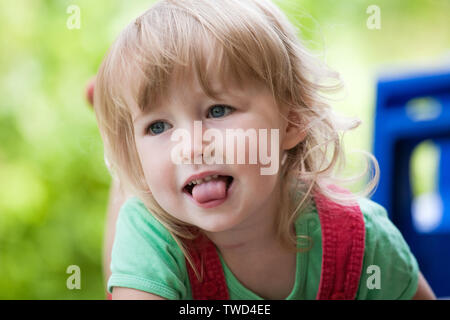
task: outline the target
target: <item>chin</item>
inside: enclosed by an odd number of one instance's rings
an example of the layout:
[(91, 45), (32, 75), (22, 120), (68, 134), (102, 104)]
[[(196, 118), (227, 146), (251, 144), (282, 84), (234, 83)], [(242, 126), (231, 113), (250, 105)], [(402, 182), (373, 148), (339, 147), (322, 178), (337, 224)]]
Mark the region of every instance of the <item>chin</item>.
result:
[[(224, 232), (232, 229), (239, 224), (240, 221), (235, 221), (238, 219), (226, 219), (214, 217), (212, 217), (204, 220), (196, 226), (207, 232), (217, 233), (220, 232)], [(205, 220), (209, 220), (210, 221), (205, 221)]]

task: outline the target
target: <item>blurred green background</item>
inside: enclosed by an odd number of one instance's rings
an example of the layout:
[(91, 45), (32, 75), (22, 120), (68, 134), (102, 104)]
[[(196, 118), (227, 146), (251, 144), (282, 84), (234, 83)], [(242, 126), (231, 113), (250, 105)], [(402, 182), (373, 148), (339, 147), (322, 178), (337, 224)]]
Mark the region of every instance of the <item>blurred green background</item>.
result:
[[(102, 251), (105, 217), (110, 179), (103, 161), (102, 143), (96, 125), (94, 114), (85, 101), (84, 88), (89, 78), (95, 74), (107, 49), (123, 27), (151, 5), (152, 1), (98, 0), (94, 1), (82, 0), (17, 0), (0, 2), (0, 299), (103, 299), (105, 290), (102, 272)], [(377, 75), (386, 70), (390, 72), (431, 68), (449, 63), (450, 35), (450, 0), (407, 0), (347, 1), (313, 0), (283, 1), (276, 1), (294, 22), (301, 27), (301, 35), (315, 52), (321, 53), (330, 66), (340, 72), (347, 86), (345, 92), (335, 104), (336, 110), (345, 115), (359, 117), (362, 121), (362, 126), (345, 135), (345, 147), (349, 150), (356, 148), (371, 151), (375, 82)], [(66, 285), (67, 269), (71, 265), (78, 265), (81, 271), (81, 290), (69, 290)], [(369, 30), (365, 24), (370, 15), (366, 11), (369, 5), (377, 5), (381, 10), (381, 29)], [(416, 187), (415, 193), (425, 192), (432, 184), (418, 164), (414, 170), (417, 181), (424, 181)], [(72, 14), (66, 11), (73, 4), (80, 9), (80, 28), (71, 29), (66, 26)], [(349, 155), (349, 173), (354, 173), (365, 167), (360, 156)], [(430, 162), (426, 146), (418, 156)]]

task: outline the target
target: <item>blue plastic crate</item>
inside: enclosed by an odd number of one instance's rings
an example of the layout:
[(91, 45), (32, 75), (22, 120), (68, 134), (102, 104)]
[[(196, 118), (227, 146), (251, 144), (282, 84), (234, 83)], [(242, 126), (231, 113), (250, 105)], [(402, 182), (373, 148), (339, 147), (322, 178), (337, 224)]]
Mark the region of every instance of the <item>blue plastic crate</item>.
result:
[[(402, 76), (395, 78), (382, 78), (378, 81), (375, 114), (374, 153), (380, 165), (380, 182), (372, 199), (385, 207), (391, 220), (398, 227), (417, 259), (421, 270), (438, 297), (450, 296), (450, 69), (439, 73)], [(426, 140), (432, 140), (439, 148), (438, 182), (435, 194), (421, 200), (420, 205), (416, 205), (418, 200), (414, 199), (411, 186), (410, 163), (412, 153), (417, 145)], [(420, 213), (425, 216), (433, 214), (439, 218), (432, 227), (425, 231), (421, 229), (413, 219), (413, 208), (428, 211)], [(431, 172), (432, 168), (422, 168)]]

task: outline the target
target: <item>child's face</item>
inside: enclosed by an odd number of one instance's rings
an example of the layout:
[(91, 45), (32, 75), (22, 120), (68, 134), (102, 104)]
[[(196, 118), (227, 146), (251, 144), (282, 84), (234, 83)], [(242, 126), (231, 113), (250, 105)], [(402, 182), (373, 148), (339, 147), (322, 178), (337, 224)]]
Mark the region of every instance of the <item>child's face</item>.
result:
[[(267, 129), (268, 155), (271, 151), (270, 129), (279, 129), (279, 137), (276, 142), (276, 156), (281, 155), (281, 143), (286, 123), (280, 115), (270, 91), (264, 88), (253, 86), (236, 87), (231, 83), (227, 91), (220, 90), (221, 99), (216, 101), (209, 98), (204, 94), (194, 75), (185, 82), (176, 84), (173, 81), (168, 91), (168, 96), (145, 113), (133, 109), (135, 138), (137, 150), (149, 189), (160, 206), (166, 211), (178, 219), (210, 232), (216, 232), (229, 230), (257, 218), (257, 214), (278, 203), (279, 172), (271, 175), (262, 175), (260, 169), (270, 165), (260, 164), (259, 159), (257, 164), (249, 164), (249, 146), (247, 141), (245, 164), (238, 164), (236, 159), (229, 165), (224, 157), (223, 164), (194, 164), (194, 155), (201, 156), (202, 152), (193, 142), (186, 145), (193, 156), (190, 164), (176, 164), (171, 156), (172, 151), (181, 141), (172, 141), (171, 137), (175, 130), (185, 129), (194, 138), (194, 121), (201, 121), (203, 133), (209, 129), (218, 129), (226, 138), (226, 129), (254, 129), (258, 133), (260, 129)], [(184, 188), (191, 175), (203, 173), (209, 171), (219, 175), (218, 179), (188, 188)], [(228, 179), (219, 176), (232, 176), (231, 186)], [(217, 83), (212, 85), (217, 91), (221, 85)], [(223, 152), (225, 158), (227, 148), (225, 142)], [(203, 149), (212, 142), (203, 142)], [(223, 105), (233, 107), (224, 109)]]

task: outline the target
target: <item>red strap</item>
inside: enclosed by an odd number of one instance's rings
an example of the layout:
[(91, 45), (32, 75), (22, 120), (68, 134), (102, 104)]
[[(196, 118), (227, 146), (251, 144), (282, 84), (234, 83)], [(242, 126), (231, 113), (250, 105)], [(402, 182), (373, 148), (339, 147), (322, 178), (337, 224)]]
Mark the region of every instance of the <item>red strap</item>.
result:
[(212, 241), (202, 234), (201, 236), (194, 240), (192, 245), (189, 246), (189, 252), (193, 260), (194, 265), (201, 276), (201, 282), (196, 276), (194, 271), (186, 258), (186, 264), (190, 281), (193, 299), (198, 300), (229, 300), (228, 290), (221, 262), (215, 246)]
[[(323, 248), (322, 263), (322, 271), (317, 299), (354, 299), (358, 288), (361, 272), (364, 252), (365, 236), (365, 229), (363, 216), (357, 203), (349, 207), (344, 207), (331, 201), (323, 195), (319, 194), (314, 197), (318, 211), (322, 232), (322, 244)], [(191, 285), (193, 299), (200, 300), (229, 300), (229, 294), (220, 259), (215, 246), (205, 235), (195, 240), (193, 245), (188, 246), (195, 266), (203, 277), (203, 282), (199, 281), (187, 260), (186, 264)], [(349, 191), (331, 184), (329, 187), (343, 193), (348, 193)], [(193, 250), (195, 246), (199, 250)]]
[[(318, 210), (322, 232), (322, 250), (323, 248), (321, 277), (317, 299), (336, 300), (351, 300), (355, 299), (361, 274), (364, 253), (365, 239), (365, 227), (362, 213), (357, 203), (350, 207), (345, 207), (331, 201), (323, 195), (319, 194), (315, 198), (316, 205)], [(329, 187), (341, 193), (350, 193), (346, 190), (335, 185), (330, 185)]]

